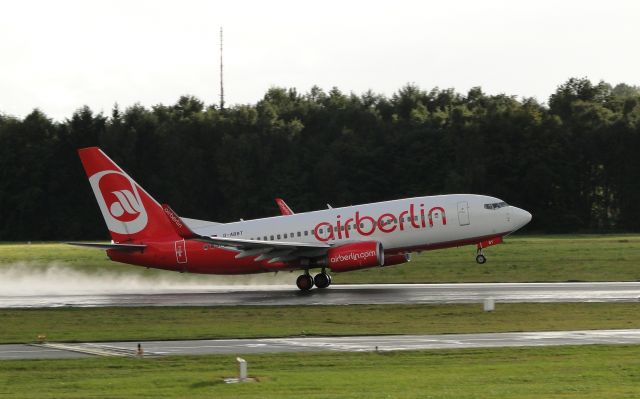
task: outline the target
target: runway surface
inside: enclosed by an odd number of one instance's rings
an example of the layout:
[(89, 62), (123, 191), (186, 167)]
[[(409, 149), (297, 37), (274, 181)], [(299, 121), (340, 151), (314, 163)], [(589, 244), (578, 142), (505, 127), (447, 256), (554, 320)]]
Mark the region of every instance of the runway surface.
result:
[[(632, 330), (602, 330), (538, 332), (463, 334), (336, 337), (247, 339), (176, 341), (157, 341), (141, 342), (146, 356), (187, 355), (240, 354), (287, 352), (345, 351), (351, 352), (417, 350), (511, 347), (610, 344), (640, 344), (640, 329)], [(23, 345), (0, 345), (0, 359), (25, 359), (81, 357), (99, 354), (107, 356), (135, 356), (138, 342), (105, 342), (100, 343), (66, 344), (69, 350), (64, 350)]]
[(293, 286), (243, 286), (197, 287), (193, 289), (157, 290), (150, 292), (68, 295), (50, 295), (0, 296), (0, 308), (31, 307), (60, 307), (64, 306), (85, 307), (126, 306), (195, 306), (280, 305), (334, 305), (357, 304), (415, 304), (438, 303), (475, 303), (491, 297), (500, 302), (625, 302), (638, 301), (640, 297), (640, 282), (598, 282), (596, 283), (488, 283), (466, 284), (392, 284), (370, 285), (335, 285), (323, 290), (314, 289), (309, 292), (300, 292)]

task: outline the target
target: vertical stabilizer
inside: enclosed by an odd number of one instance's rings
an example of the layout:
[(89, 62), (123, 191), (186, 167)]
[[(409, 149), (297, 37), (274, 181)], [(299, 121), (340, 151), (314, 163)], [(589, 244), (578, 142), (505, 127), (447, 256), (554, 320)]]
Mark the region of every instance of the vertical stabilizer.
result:
[(118, 166), (98, 147), (91, 147), (78, 150), (79, 155), (102, 214), (112, 238), (116, 243), (134, 241), (140, 241), (177, 236), (174, 227), (168, 219), (162, 207), (142, 188)]

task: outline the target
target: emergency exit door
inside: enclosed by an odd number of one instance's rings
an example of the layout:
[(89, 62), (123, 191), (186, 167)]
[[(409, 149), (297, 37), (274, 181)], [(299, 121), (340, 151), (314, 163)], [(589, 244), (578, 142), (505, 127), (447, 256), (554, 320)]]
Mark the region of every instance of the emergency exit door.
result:
[(457, 206), (458, 210), (458, 217), (460, 226), (470, 225), (470, 222), (468, 204), (468, 202), (464, 201), (462, 202), (458, 202)]

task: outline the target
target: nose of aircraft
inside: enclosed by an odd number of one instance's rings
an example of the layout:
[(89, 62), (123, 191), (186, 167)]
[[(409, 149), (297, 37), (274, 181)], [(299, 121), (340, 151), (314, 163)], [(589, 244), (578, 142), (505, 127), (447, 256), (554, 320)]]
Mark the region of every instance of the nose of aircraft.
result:
[(531, 213), (527, 211), (520, 208), (515, 207), (511, 207), (510, 214), (510, 220), (514, 228), (513, 231), (515, 231), (521, 228), (531, 221), (532, 217)]

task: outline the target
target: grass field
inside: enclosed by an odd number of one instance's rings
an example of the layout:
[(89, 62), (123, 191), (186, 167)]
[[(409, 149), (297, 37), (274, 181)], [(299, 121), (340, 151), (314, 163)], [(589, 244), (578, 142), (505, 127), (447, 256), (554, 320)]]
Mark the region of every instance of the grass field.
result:
[[(585, 347), (550, 347), (372, 353), (315, 353), (246, 355), (251, 375), (258, 377), (258, 384), (224, 385), (221, 377), (235, 375), (235, 356), (172, 357), (151, 359), (94, 358), (71, 360), (16, 360), (0, 362), (0, 398), (187, 398), (300, 398), (640, 398), (640, 346), (589, 346)], [(638, 303), (590, 303), (498, 304), (495, 313), (483, 313), (480, 305), (388, 305), (253, 307), (0, 309), (0, 342), (31, 342), (39, 334), (46, 334), (51, 341), (89, 341), (292, 336), (313, 335), (412, 334), (628, 328), (640, 328)], [(482, 266), (475, 264), (473, 246), (419, 254), (407, 265), (334, 275), (334, 283), (601, 281), (640, 281), (640, 235), (611, 236), (510, 237), (506, 244), (486, 250), (490, 262)], [(103, 252), (54, 244), (1, 244), (0, 249), (0, 289), (10, 289), (23, 276), (35, 276), (18, 289), (69, 270), (101, 280), (110, 275), (120, 276), (109, 285), (131, 280), (212, 283), (245, 283), (254, 281), (254, 277), (224, 278), (173, 273), (117, 264), (107, 260)], [(262, 277), (260, 283), (293, 283), (296, 273)], [(53, 280), (59, 285), (69, 274)]]
[(259, 382), (242, 384), (223, 384), (222, 377), (236, 375), (235, 356), (178, 357), (147, 359), (98, 358), (74, 360), (36, 361), (0, 361), (0, 398), (11, 398), (274, 398), (507, 398), (511, 399), (554, 398), (640, 398), (640, 346), (587, 346), (583, 347), (557, 347), (397, 352), (385, 353), (310, 353), (242, 356), (248, 361), (250, 375), (258, 378)]
[[(378, 268), (333, 275), (335, 283), (396, 283), (429, 282), (530, 282), (563, 281), (640, 281), (640, 235), (586, 235), (581, 236), (520, 236), (508, 237), (505, 244), (489, 248), (485, 251), (489, 260), (486, 265), (477, 265), (474, 260), (475, 248), (471, 246), (427, 252), (415, 255), (410, 263), (386, 268)], [(243, 277), (235, 277), (230, 280), (215, 276), (203, 276), (183, 275), (171, 272), (152, 270), (109, 262), (103, 251), (72, 247), (61, 244), (2, 244), (0, 248), (0, 272), (8, 267), (34, 270), (56, 264), (88, 273), (109, 272), (167, 278), (183, 281), (196, 279), (200, 282), (210, 281), (215, 282), (223, 281), (243, 282)], [(266, 274), (261, 281), (294, 282), (296, 275), (287, 273), (274, 277)], [(246, 281), (253, 281), (254, 277), (244, 277)]]
[(46, 334), (50, 341), (86, 341), (133, 340), (274, 337), (310, 335), (421, 334), (484, 332), (537, 331), (589, 329), (640, 328), (640, 305), (633, 303), (551, 303), (547, 304), (498, 304), (494, 313), (484, 313), (481, 304), (429, 305), (386, 305), (251, 307), (225, 307), (211, 308), (197, 307), (175, 308), (80, 308), (44, 309), (0, 309), (0, 343), (21, 342), (33, 342), (38, 334)]

